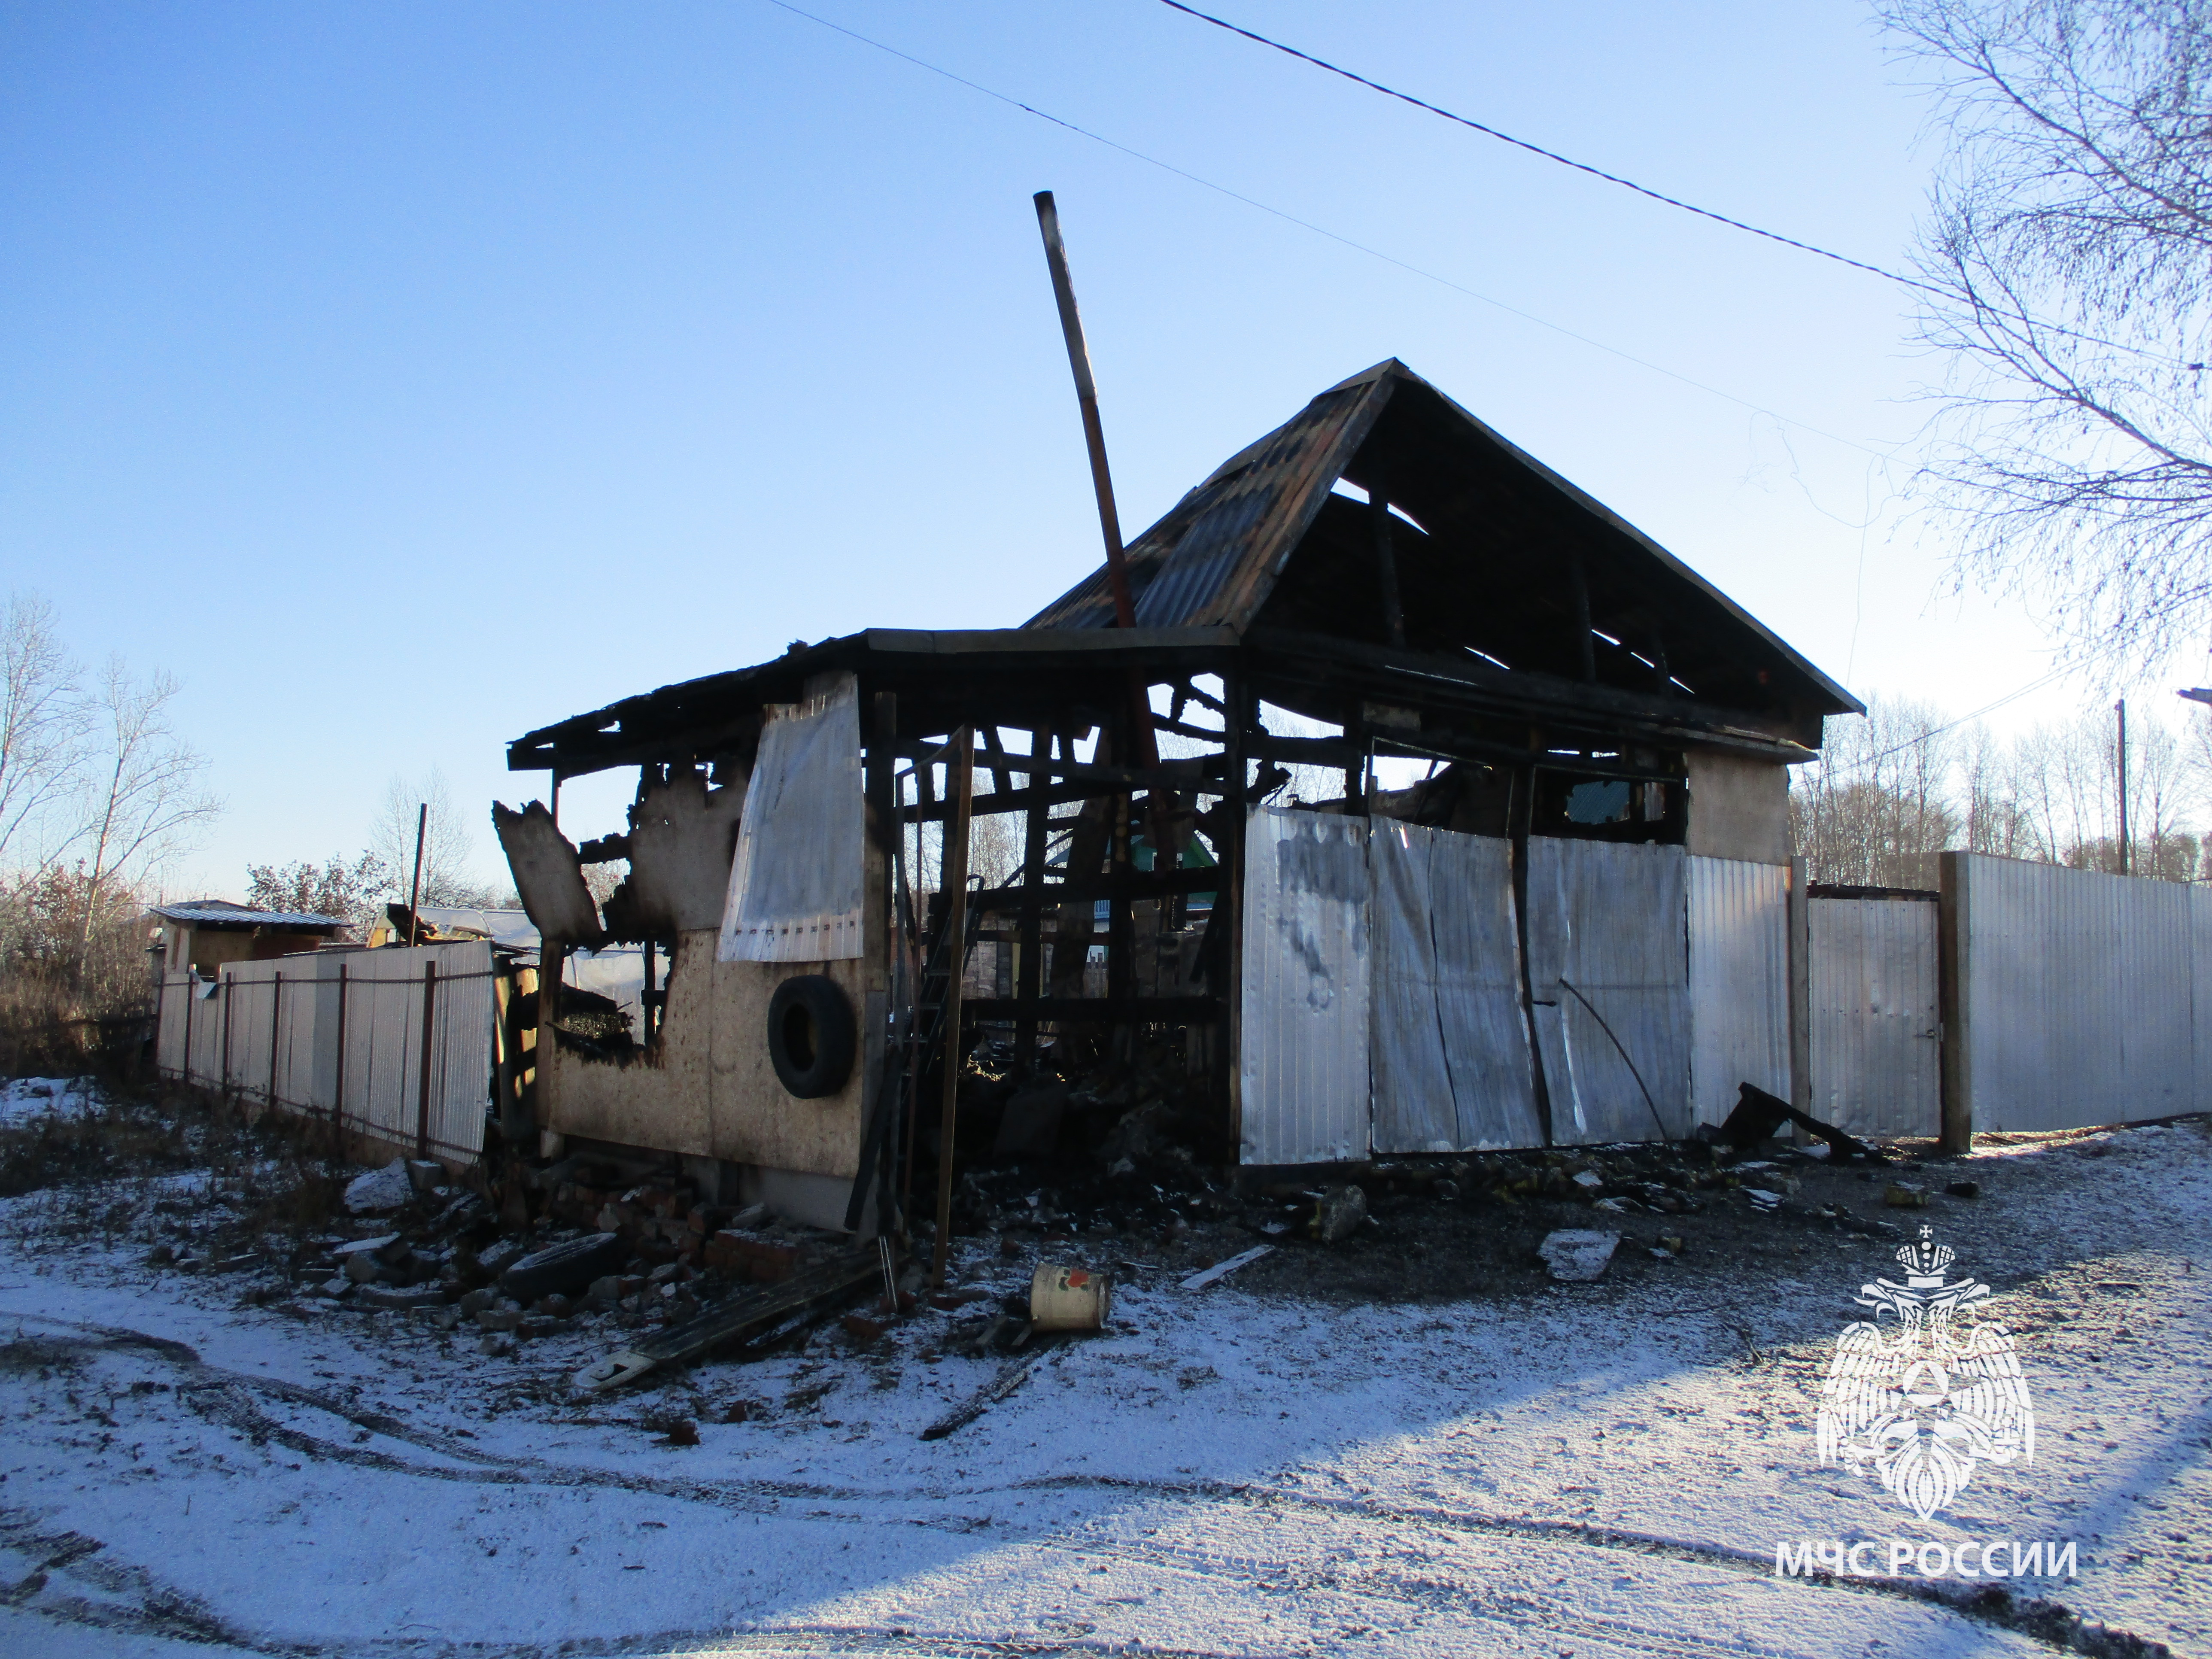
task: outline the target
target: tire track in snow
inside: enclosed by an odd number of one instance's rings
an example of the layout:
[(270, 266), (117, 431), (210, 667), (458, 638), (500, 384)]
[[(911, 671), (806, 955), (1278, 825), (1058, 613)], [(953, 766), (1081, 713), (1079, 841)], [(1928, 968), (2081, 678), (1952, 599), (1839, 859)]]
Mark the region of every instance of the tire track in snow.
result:
[[(207, 1364), (189, 1345), (123, 1328), (0, 1312), (0, 1319), (27, 1320), (85, 1334), (69, 1343), (89, 1352), (143, 1350), (187, 1372), (179, 1394), (189, 1407), (260, 1443), (270, 1440), (307, 1456), (399, 1474), (505, 1486), (601, 1487), (778, 1515), (786, 1501), (926, 1504), (1023, 1491), (1123, 1492), (1193, 1505), (1227, 1503), (1294, 1510), (1353, 1520), (1584, 1547), (1703, 1565), (1764, 1580), (1771, 1566), (1764, 1557), (1729, 1547), (1565, 1521), (1543, 1521), (1310, 1493), (1262, 1483), (1068, 1474), (992, 1486), (872, 1489), (768, 1481), (681, 1480), (495, 1455), (384, 1413), (363, 1412), (318, 1389)], [(1485, 1599), (1470, 1589), (1382, 1570), (1340, 1575), (1330, 1588), (1528, 1629), (1578, 1634), (1656, 1656), (1753, 1656), (1754, 1659), (1793, 1659), (1789, 1650), (1600, 1620), (1529, 1598)], [(1997, 1605), (1941, 1585), (1887, 1578), (1840, 1579), (1816, 1573), (1800, 1585), (1913, 1601), (2065, 1650), (2128, 1656), (2164, 1654), (2162, 1645), (2081, 1621), (2060, 1603), (2036, 1601)], [(1088, 1534), (1085, 1542), (1040, 1534), (1025, 1541), (1040, 1547), (1114, 1554), (1218, 1578), (1278, 1583), (1318, 1577), (1291, 1564), (1181, 1545), (1150, 1545)], [(258, 1653), (319, 1655), (338, 1649), (252, 1638), (184, 1593), (157, 1587), (143, 1568), (114, 1566), (115, 1589), (143, 1584), (146, 1632), (222, 1643)], [(325, 1438), (271, 1419), (250, 1396), (255, 1393), (331, 1414), (374, 1434), (456, 1460), (462, 1467), (423, 1462)], [(916, 1654), (1102, 1650), (1180, 1656), (1185, 1650), (1042, 1637), (1006, 1645), (886, 1628), (851, 1636), (872, 1643), (919, 1641)], [(594, 1652), (572, 1638), (553, 1644), (427, 1644), (440, 1651), (527, 1656)], [(114, 1604), (56, 1597), (34, 1609), (98, 1626), (131, 1615)], [(710, 1631), (614, 1638), (606, 1654), (649, 1652), (657, 1645), (745, 1639)], [(25, 1606), (52, 1571), (76, 1572), (87, 1550), (46, 1565), (0, 1599)], [(977, 1527), (975, 1516), (900, 1516), (904, 1523), (965, 1533)], [(805, 1518), (880, 1525), (882, 1515), (816, 1510)], [(392, 1638), (395, 1654), (426, 1645)], [(799, 1627), (779, 1626), (759, 1638), (775, 1640)], [(43, 1542), (62, 1549), (73, 1533)]]

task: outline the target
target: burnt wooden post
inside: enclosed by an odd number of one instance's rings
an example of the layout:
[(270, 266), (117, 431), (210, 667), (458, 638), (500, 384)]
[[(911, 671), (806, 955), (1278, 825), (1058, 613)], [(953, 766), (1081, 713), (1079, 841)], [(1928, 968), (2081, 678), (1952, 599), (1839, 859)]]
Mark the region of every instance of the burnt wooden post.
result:
[(1406, 644), (1404, 615), (1395, 560), (1387, 475), (1379, 459), (1370, 466), (1369, 517), (1380, 586), (1383, 619), (1389, 644), (1402, 648)]
[(555, 1033), (566, 951), (562, 945), (542, 938), (538, 979), (538, 1012), (537, 1033), (532, 1063), (532, 1116), (542, 1138), (550, 1127), (551, 1073), (556, 1047)]
[(280, 1049), (283, 977), (281, 970), (272, 969), (271, 988), (272, 1000), (267, 1103), (273, 1109), (279, 1102), (277, 1082)]
[(948, 1267), (958, 1084), (961, 1056), (961, 1011), (965, 957), (969, 832), (972, 817), (974, 743), (971, 729), (964, 726), (956, 734), (947, 782), (953, 805), (944, 842), (943, 876), (947, 898), (945, 908), (947, 982), (941, 1050), (944, 1078), (941, 1109), (935, 1233), (931, 1272), (931, 1285), (941, 1288)]
[(1969, 1017), (1972, 961), (1970, 853), (1948, 851), (1939, 854), (1939, 913), (1940, 1150), (1949, 1156), (1970, 1152), (1974, 1118), (1972, 1036)]
[[(1022, 898), (1018, 921), (1016, 1048), (1018, 1076), (1034, 1074), (1039, 1020), (1036, 1009), (1042, 985), (1042, 902), (1048, 839), (1048, 806), (1035, 799), (1026, 811)], [(1040, 743), (1048, 761), (1054, 755), (1059, 734), (1037, 729), (1030, 733), (1032, 769), (1026, 780), (1033, 795), (1043, 795), (1048, 776), (1037, 769)]]
[(1118, 1060), (1128, 1059), (1134, 1033), (1134, 1016), (1129, 1004), (1135, 993), (1133, 920), (1128, 885), (1134, 866), (1131, 850), (1133, 808), (1132, 797), (1127, 792), (1113, 797), (1109, 908), (1108, 991), (1113, 1058)]
[(1586, 573), (1583, 556), (1578, 550), (1569, 553), (1569, 565), (1571, 580), (1572, 613), (1577, 634), (1577, 660), (1581, 678), (1586, 683), (1595, 683), (1595, 676), (1592, 615)]
[(1231, 827), (1217, 848), (1222, 875), (1215, 896), (1216, 913), (1211, 926), (1220, 930), (1222, 971), (1217, 991), (1222, 1005), (1213, 1029), (1219, 1035), (1216, 1060), (1228, 1105), (1233, 1160), (1241, 1158), (1243, 1107), (1241, 1070), (1242, 1020), (1242, 943), (1244, 921), (1245, 854), (1249, 808), (1247, 735), (1258, 726), (1257, 699), (1247, 691), (1240, 676), (1232, 670), (1224, 674), (1225, 744), (1229, 763), (1225, 800)]
[(437, 975), (435, 961), (426, 961), (424, 967), (418, 1103), (417, 1158), (427, 1158), (429, 1155), (429, 1122), (433, 1063), (434, 1025)]
[(337, 1011), (336, 1026), (335, 1073), (331, 1111), (333, 1129), (342, 1131), (343, 1115), (343, 1107), (346, 1072), (347, 1024), (349, 980), (347, 963), (341, 961), (337, 971)]

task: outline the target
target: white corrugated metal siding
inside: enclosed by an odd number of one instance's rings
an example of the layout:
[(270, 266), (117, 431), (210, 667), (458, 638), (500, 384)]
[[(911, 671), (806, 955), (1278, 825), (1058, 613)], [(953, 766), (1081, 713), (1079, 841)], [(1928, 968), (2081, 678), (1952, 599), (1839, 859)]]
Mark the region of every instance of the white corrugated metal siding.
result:
[(1339, 1161), (1364, 1158), (1369, 1151), (1369, 1040), (1370, 974), (1365, 821), (1354, 817), (1261, 808), (1248, 820), (1242, 949), (1241, 1044), (1242, 1161), (1253, 1165)]
[[(1528, 919), (1529, 966), (1554, 1144), (1565, 1146), (1648, 1139), (1689, 1132), (1690, 1014), (1686, 935), (1686, 854), (1679, 845), (1620, 844), (1540, 836), (1529, 838)], [(1561, 984), (1564, 979), (1581, 992), (1589, 1006)]]
[(1692, 856), (1687, 865), (1688, 948), (1692, 1022), (1691, 1086), (1695, 1122), (1718, 1123), (1733, 1109), (1746, 1081), (1787, 1100), (1790, 1096), (1789, 1028), (1788, 873), (1786, 866)]
[(1966, 1004), (1973, 1123), (1977, 1130), (2037, 1131), (2164, 1116), (2195, 1109), (2193, 945), (2190, 893), (2180, 885), (1972, 854), (1957, 860), (1966, 887)]
[(1380, 820), (1372, 825), (1368, 847), (1371, 884), (1373, 1146), (1380, 1153), (1504, 1149), (1541, 1146), (1522, 1000), (1509, 842)]
[(1812, 897), (1808, 900), (1810, 1038), (1813, 1115), (1859, 1134), (1881, 1137), (1936, 1135), (1941, 1127), (1938, 906), (1930, 899)]
[(865, 839), (856, 678), (841, 673), (829, 692), (803, 703), (770, 708), (745, 797), (726, 895), (717, 956), (722, 961), (819, 961), (860, 957)]

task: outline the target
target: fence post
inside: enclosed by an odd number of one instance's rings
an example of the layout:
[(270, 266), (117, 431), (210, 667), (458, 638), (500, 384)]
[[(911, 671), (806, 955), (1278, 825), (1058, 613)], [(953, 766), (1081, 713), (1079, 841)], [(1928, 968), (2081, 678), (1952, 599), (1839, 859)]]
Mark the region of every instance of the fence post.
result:
[(1972, 1036), (1968, 1016), (1971, 984), (1971, 854), (1948, 850), (1939, 854), (1939, 1004), (1941, 1072), (1941, 1150), (1947, 1154), (1963, 1155), (1971, 1150), (1973, 1121)]
[(187, 963), (185, 979), (185, 1009), (181, 1072), (182, 1082), (187, 1089), (192, 1085), (192, 1006), (197, 1000), (195, 978)]
[(271, 986), (272, 991), (271, 1028), (267, 1103), (273, 1110), (279, 1103), (277, 1083), (280, 1047), (283, 979), (281, 970), (272, 970)]
[(1789, 862), (1786, 905), (1788, 1046), (1791, 1103), (1801, 1111), (1812, 1113), (1814, 1094), (1811, 1054), (1810, 969), (1811, 951), (1807, 860), (1798, 856)]
[(233, 981), (222, 975), (218, 966), (217, 981), (223, 1010), (220, 1064), (219, 1097), (227, 1104), (230, 1103), (230, 1072), (229, 1068)]
[(346, 1030), (348, 990), (348, 965), (341, 960), (337, 971), (337, 990), (338, 1006), (336, 1027), (336, 1066), (331, 1107), (331, 1122), (334, 1132), (343, 1136), (343, 1108), (346, 1066)]
[(418, 1113), (417, 1158), (429, 1158), (429, 1121), (433, 1062), (434, 1019), (437, 972), (435, 961), (426, 961), (424, 968)]

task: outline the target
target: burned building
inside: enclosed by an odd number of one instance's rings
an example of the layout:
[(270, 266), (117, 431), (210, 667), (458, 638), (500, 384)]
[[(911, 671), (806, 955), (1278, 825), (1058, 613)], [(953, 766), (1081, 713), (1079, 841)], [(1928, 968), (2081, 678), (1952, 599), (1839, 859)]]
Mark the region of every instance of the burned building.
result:
[[(1127, 549), (1125, 623), (1103, 568), (1019, 628), (947, 632), (872, 629), (792, 648), (775, 660), (664, 688), (532, 732), (509, 746), (509, 767), (562, 781), (622, 767), (641, 775), (628, 832), (574, 847), (545, 805), (496, 815), (518, 884), (548, 951), (641, 941), (649, 963), (641, 1030), (566, 1030), (565, 998), (542, 998), (534, 1122), (544, 1134), (695, 1159), (724, 1190), (813, 1219), (855, 1221), (937, 1098), (931, 1033), (951, 994), (946, 963), (989, 943), (1012, 963), (1005, 982), (959, 998), (962, 1052), (982, 1027), (1000, 1029), (1017, 1074), (1074, 1050), (1108, 1067), (1148, 1035), (1179, 1043), (1247, 1165), (1680, 1134), (1704, 1109), (1692, 1074), (1693, 880), (1771, 909), (1790, 854), (1786, 768), (1814, 756), (1826, 716), (1860, 708), (1850, 696), (1674, 556), (1392, 360), (1344, 382), (1223, 465)], [(961, 825), (973, 814), (1011, 823), (1012, 869), (968, 892), (961, 939), (912, 866), (918, 825)], [(1711, 1038), (1747, 1077), (1773, 1046), (1766, 1013), (1739, 1007)], [(626, 862), (622, 887), (595, 906), (580, 866)]]

